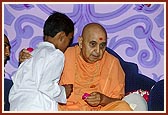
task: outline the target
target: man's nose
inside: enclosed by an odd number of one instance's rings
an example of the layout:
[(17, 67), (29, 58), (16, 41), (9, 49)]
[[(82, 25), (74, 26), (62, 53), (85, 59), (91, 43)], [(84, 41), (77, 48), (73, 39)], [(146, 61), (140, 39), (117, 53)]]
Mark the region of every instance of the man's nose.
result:
[(5, 48), (5, 56), (10, 56), (10, 48), (11, 47), (7, 46)]
[(98, 55), (100, 54), (100, 47), (98, 45), (95, 50)]

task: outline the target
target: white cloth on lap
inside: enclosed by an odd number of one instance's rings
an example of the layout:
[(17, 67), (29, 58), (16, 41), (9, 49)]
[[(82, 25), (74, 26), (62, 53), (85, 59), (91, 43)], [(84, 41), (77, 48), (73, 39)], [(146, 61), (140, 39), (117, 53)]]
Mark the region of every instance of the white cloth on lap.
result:
[(130, 94), (126, 96), (121, 100), (125, 100), (130, 106), (134, 111), (148, 111), (148, 108), (146, 100), (139, 94), (135, 93), (130, 93)]

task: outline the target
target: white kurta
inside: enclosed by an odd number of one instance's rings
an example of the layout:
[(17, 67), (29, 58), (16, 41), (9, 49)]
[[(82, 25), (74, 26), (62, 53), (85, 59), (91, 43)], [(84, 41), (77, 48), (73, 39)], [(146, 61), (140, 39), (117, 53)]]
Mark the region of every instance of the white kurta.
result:
[(57, 111), (58, 109), (58, 102), (65, 103), (66, 103), (66, 95), (65, 90), (63, 86), (59, 86), (58, 83), (60, 79), (64, 65), (64, 55), (59, 49), (55, 49), (54, 45), (48, 42), (40, 42), (38, 46), (32, 53), (32, 57), (21, 64), (16, 72), (12, 77), (13, 82), (14, 84), (11, 89), (10, 92), (9, 96), (10, 108), (11, 111)]

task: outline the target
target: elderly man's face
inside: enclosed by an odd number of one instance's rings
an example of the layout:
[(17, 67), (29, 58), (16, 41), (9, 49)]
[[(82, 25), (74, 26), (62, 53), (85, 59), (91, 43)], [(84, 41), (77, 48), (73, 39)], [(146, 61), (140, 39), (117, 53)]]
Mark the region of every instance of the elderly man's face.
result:
[(81, 55), (85, 61), (89, 63), (93, 63), (101, 59), (102, 58), (105, 51), (107, 39), (105, 33), (101, 31), (96, 31), (92, 33), (89, 33), (85, 36), (81, 37), (82, 41), (81, 51)]
[(4, 36), (4, 64), (8, 63), (7, 62), (8, 59), (9, 61), (10, 52), (10, 48), (11, 48), (8, 38)]

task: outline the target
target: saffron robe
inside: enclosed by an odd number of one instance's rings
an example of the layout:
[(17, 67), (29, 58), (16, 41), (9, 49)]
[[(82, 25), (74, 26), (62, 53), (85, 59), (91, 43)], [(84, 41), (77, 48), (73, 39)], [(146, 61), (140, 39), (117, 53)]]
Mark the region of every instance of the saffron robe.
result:
[(105, 51), (104, 55), (103, 55), (102, 59), (94, 63), (86, 63), (80, 55), (80, 50), (78, 45), (76, 45), (76, 46), (68, 48), (65, 53), (65, 64), (63, 72), (61, 78), (60, 83), (61, 85), (66, 84), (73, 84), (73, 91), (67, 101), (67, 105), (59, 105), (59, 110), (62, 111), (68, 111), (66, 110), (75, 111), (89, 111), (110, 110), (122, 110), (126, 111), (131, 109), (128, 104), (124, 101), (118, 101), (108, 104), (104, 107), (103, 108), (100, 104), (98, 107), (92, 107), (87, 104), (83, 99), (82, 101), (82, 96), (84, 93), (99, 92), (109, 97), (122, 99), (125, 94), (124, 95), (125, 79), (125, 74), (120, 64), (119, 60), (107, 52)]

